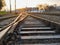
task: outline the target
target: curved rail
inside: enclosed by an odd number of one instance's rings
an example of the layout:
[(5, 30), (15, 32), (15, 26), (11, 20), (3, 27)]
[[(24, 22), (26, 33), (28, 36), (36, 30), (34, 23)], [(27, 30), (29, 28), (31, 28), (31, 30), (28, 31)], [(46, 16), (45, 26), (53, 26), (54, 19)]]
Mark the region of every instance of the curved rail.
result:
[(24, 15), (20, 14), (14, 21), (5, 27), (0, 31), (0, 42), (2, 42), (3, 41), (5, 36), (10, 33), (14, 33), (13, 32), (18, 23), (23, 21), (28, 15)]

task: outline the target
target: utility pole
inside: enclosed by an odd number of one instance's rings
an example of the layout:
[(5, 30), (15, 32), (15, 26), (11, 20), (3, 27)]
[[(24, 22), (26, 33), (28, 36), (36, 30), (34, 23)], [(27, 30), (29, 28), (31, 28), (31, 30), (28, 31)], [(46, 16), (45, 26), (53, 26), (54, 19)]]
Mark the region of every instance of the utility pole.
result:
[(10, 4), (10, 14), (11, 12), (11, 0), (9, 0)]
[(16, 0), (15, 1), (15, 15), (16, 13)]

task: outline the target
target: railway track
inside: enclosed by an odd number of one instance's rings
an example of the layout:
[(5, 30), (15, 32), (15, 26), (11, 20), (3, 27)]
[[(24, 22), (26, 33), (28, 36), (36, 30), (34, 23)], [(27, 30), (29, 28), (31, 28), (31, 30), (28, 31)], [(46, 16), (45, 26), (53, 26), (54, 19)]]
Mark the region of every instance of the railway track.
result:
[[(53, 28), (49, 26), (49, 27), (43, 22), (33, 17), (29, 16), (23, 21), (22, 25), (20, 25), (17, 27), (19, 31), (18, 32), (17, 38), (18, 37), (15, 41), (17, 41), (13, 44), (16, 45), (52, 45), (56, 43), (59, 45), (58, 43), (60, 43), (60, 34), (58, 34), (55, 32), (55, 28), (54, 30)], [(14, 43), (9, 43), (12, 44)], [(10, 40), (10, 42), (11, 42), (11, 41)], [(13, 41), (12, 40), (12, 42), (13, 42)]]
[(2, 20), (1, 22), (0, 20), (0, 30), (4, 27), (9, 24), (17, 18), (15, 17), (10, 17), (10, 18)]
[(0, 17), (0, 21), (3, 21), (10, 18), (17, 17), (17, 15), (8, 15)]
[(37, 18), (30, 15), (26, 16), (26, 19), (24, 14), (21, 18), (21, 19), (17, 25), (15, 26), (14, 31), (15, 32), (8, 34), (10, 35), (6, 36), (11, 38), (5, 38), (8, 40), (4, 42), (4, 45), (60, 45), (60, 34), (58, 33), (56, 33), (56, 28), (52, 28), (52, 27), (45, 24), (46, 23), (40, 20), (42, 19), (37, 19)]

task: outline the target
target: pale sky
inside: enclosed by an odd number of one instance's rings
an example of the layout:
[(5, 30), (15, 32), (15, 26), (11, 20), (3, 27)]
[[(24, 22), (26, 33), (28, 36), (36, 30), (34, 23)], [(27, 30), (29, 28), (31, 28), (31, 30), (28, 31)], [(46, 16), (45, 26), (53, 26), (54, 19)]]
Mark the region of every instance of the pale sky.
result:
[[(16, 0), (16, 5), (17, 8), (28, 7), (34, 7), (38, 5), (39, 4), (46, 4), (50, 5), (55, 4), (59, 5), (60, 1), (60, 0)], [(6, 4), (6, 8), (9, 9), (9, 0), (5, 0)], [(14, 2), (15, 0), (11, 0), (12, 9), (14, 9)]]

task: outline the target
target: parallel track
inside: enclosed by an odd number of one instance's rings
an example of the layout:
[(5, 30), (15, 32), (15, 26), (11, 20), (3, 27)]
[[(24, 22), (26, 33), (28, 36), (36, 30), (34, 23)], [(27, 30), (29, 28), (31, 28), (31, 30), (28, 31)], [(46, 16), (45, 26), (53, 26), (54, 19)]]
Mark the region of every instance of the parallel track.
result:
[[(16, 16), (12, 17), (8, 17), (1, 21), (0, 22), (0, 31), (1, 29), (2, 28), (7, 25), (9, 24), (16, 19)], [(7, 18), (8, 18), (8, 19), (7, 20)]]

